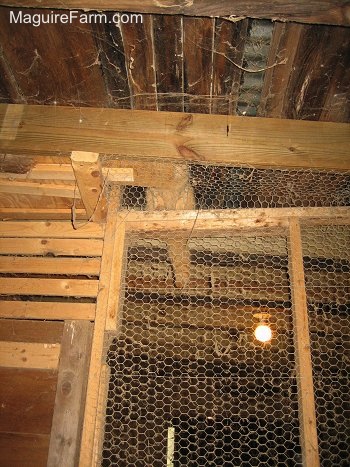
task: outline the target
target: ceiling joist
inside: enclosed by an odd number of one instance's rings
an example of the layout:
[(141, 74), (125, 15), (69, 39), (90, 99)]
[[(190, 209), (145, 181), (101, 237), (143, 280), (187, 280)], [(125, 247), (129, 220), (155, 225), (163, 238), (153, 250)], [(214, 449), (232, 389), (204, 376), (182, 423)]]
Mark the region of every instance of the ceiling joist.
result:
[(263, 0), (254, 0), (249, 2), (245, 0), (200, 0), (161, 0), (68, 0), (62, 3), (55, 0), (6, 0), (1, 2), (1, 5), (20, 7), (45, 8), (53, 9), (58, 8), (88, 10), (110, 10), (128, 12), (163, 14), (177, 14), (195, 16), (220, 17), (228, 17), (232, 16), (232, 20), (247, 17), (298, 22), (343, 25), (350, 25), (350, 3), (346, 0), (318, 0), (311, 2), (305, 2), (305, 0), (296, 0), (288, 2), (284, 0), (274, 0), (270, 3)]
[[(0, 105), (0, 149), (3, 154), (41, 154), (68, 154), (74, 151), (87, 151), (120, 155), (151, 160), (157, 159), (167, 161), (214, 163), (261, 167), (314, 168), (344, 170), (350, 169), (350, 130), (348, 124), (321, 122), (195, 114), (92, 108), (80, 108), (49, 106), (17, 105), (22, 108), (20, 121), (6, 117), (15, 105)], [(1, 136), (3, 134), (7, 135), (10, 127), (13, 131), (11, 139)]]

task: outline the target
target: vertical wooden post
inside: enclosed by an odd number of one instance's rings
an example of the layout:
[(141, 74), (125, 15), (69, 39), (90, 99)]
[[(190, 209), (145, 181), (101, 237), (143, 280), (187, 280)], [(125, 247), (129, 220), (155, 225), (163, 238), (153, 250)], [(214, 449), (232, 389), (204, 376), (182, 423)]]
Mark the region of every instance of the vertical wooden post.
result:
[(308, 467), (318, 467), (320, 464), (319, 459), (314, 394), (310, 343), (307, 306), (303, 260), (301, 233), (299, 220), (295, 218), (290, 218), (289, 245), (289, 253), (291, 284), (293, 311), (293, 322), (296, 371), (299, 402), (299, 413), (303, 466)]
[(93, 465), (94, 460), (94, 446), (96, 446), (96, 438), (99, 425), (97, 421), (101, 380), (101, 373), (104, 341), (107, 319), (110, 307), (110, 300), (114, 300), (113, 295), (115, 293), (114, 284), (110, 282), (114, 275), (113, 270), (116, 256), (124, 247), (124, 223), (120, 218), (118, 214), (119, 198), (117, 193), (112, 193), (110, 197), (104, 241), (98, 294), (90, 363), (83, 429), (79, 466), (86, 467)]
[(103, 187), (102, 170), (99, 159), (99, 154), (97, 153), (73, 151), (71, 155), (71, 161), (77, 183), (84, 206), (88, 217), (96, 222), (100, 222), (104, 220), (106, 216), (106, 198), (103, 192)]
[(92, 325), (89, 321), (78, 320), (74, 321), (66, 321), (65, 323), (61, 345), (61, 349), (55, 405), (51, 434), (48, 461), (47, 465), (50, 467), (73, 467), (77, 465), (79, 454), (81, 436), (81, 426), (83, 418), (87, 379), (86, 377), (88, 368), (92, 335)]

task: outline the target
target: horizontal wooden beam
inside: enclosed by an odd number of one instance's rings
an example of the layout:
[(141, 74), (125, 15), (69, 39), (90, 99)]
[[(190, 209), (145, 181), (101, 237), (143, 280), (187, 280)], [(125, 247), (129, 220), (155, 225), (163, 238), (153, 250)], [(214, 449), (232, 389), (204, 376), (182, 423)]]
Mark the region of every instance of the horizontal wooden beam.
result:
[(171, 0), (92, 0), (68, 0), (62, 4), (56, 0), (4, 0), (1, 5), (21, 7), (44, 8), (59, 8), (87, 10), (110, 10), (126, 12), (154, 13), (159, 14), (175, 14), (195, 16), (208, 16), (212, 17), (223, 16), (265, 18), (267, 19), (308, 23), (319, 23), (345, 25), (350, 25), (350, 11), (349, 2), (345, 0), (316, 0), (311, 3), (304, 0), (296, 0), (292, 2), (287, 2), (283, 0), (276, 0), (269, 2), (262, 0), (254, 0), (249, 2), (245, 0), (201, 0), (179, 0), (175, 2)]
[(103, 243), (102, 239), (63, 239), (30, 238), (1, 238), (0, 243), (0, 254), (5, 254), (10, 255), (14, 254), (33, 255), (71, 256), (83, 256), (98, 257), (102, 255)]
[[(0, 208), (0, 220), (66, 220), (70, 220), (72, 217), (72, 210), (70, 209), (59, 208), (53, 209), (48, 208), (48, 209), (19, 208)], [(75, 220), (87, 220), (87, 215), (85, 209), (75, 209)]]
[(24, 194), (38, 196), (44, 196), (68, 198), (73, 198), (80, 199), (81, 197), (79, 190), (73, 185), (67, 185), (44, 183), (30, 181), (16, 180), (6, 180), (0, 179), (0, 193)]
[(260, 209), (216, 210), (209, 210), (197, 211), (193, 210), (183, 211), (158, 211), (154, 212), (140, 211), (130, 211), (126, 218), (124, 213), (119, 214), (120, 222), (126, 221), (126, 228), (129, 230), (142, 231), (166, 231), (173, 230), (194, 231), (227, 230), (258, 229), (267, 228), (285, 228), (289, 226), (289, 218), (300, 218), (302, 224), (313, 224), (314, 219), (318, 225), (321, 219), (326, 223), (333, 223), (335, 219), (339, 219), (345, 224), (350, 224), (350, 207), (332, 207), (330, 208), (282, 208)]
[(92, 303), (74, 303), (52, 302), (13, 301), (0, 301), (0, 318), (28, 319), (49, 320), (68, 320), (72, 319), (77, 320), (89, 320), (93, 321), (95, 317), (95, 311), (96, 305)]
[(58, 365), (60, 346), (59, 344), (54, 344), (19, 342), (8, 342), (0, 341), (0, 366), (12, 368), (26, 368), (49, 369), (56, 369)]
[(96, 297), (98, 290), (98, 280), (58, 279), (19, 278), (8, 278), (0, 277), (0, 294), (5, 295), (22, 295), (45, 296), (79, 297)]
[(0, 265), (0, 273), (33, 274), (41, 274), (60, 275), (64, 274), (68, 276), (73, 275), (77, 275), (98, 276), (99, 274), (101, 260), (98, 258), (60, 258), (34, 257), (6, 256), (1, 258)]
[(84, 239), (99, 238), (103, 238), (104, 229), (101, 225), (93, 223), (84, 224), (75, 229), (70, 222), (34, 222), (8, 221), (0, 223), (0, 237), (12, 237), (35, 238), (39, 237), (42, 238), (79, 238)]
[[(74, 151), (90, 151), (98, 153), (122, 154), (126, 157), (156, 158), (189, 162), (193, 161), (262, 167), (324, 168), (342, 170), (350, 170), (350, 133), (348, 124), (322, 122), (214, 115), (108, 109), (82, 108), (24, 105), (19, 128), (14, 139), (0, 138), (0, 151), (11, 152), (56, 154)], [(0, 121), (3, 129), (7, 124), (6, 113), (10, 106), (3, 103), (0, 107)]]

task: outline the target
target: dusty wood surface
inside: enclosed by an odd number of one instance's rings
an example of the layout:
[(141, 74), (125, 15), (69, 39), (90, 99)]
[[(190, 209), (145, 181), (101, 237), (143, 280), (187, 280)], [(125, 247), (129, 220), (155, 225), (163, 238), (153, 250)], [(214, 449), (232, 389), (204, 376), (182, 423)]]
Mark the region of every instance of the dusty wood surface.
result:
[(6, 319), (2, 319), (0, 322), (0, 341), (24, 342), (43, 343), (48, 343), (52, 344), (61, 342), (63, 327), (63, 323), (46, 321), (36, 322), (28, 320)]
[(308, 316), (303, 259), (303, 254), (300, 227), (299, 223), (297, 219), (290, 219), (290, 263), (291, 285), (293, 308), (293, 320), (297, 383), (298, 387), (299, 409), (303, 463), (305, 466), (316, 467), (320, 465), (316, 424), (316, 419), (312, 370)]
[(103, 238), (103, 232), (104, 228), (98, 224), (94, 223), (83, 223), (80, 227), (78, 223), (78, 228), (74, 229), (70, 222), (49, 222), (51, 221), (43, 222), (20, 222), (22, 221), (14, 222), (9, 221), (0, 223), (0, 237), (17, 237), (34, 238), (38, 237), (63, 238), (79, 238), (84, 239), (99, 238)]
[[(255, 0), (248, 3), (244, 0), (237, 0), (234, 4), (229, 0), (220, 1), (204, 0), (197, 0), (191, 1), (181, 0), (174, 4), (171, 0), (160, 2), (156, 0), (120, 0), (116, 1), (108, 0), (99, 1), (93, 0), (70, 0), (64, 4), (65, 8), (89, 10), (109, 10), (126, 11), (146, 13), (177, 14), (200, 16), (250, 16), (256, 18), (271, 18), (275, 20), (296, 21), (311, 23), (342, 24), (349, 25), (349, 6), (347, 0), (318, 0), (310, 5), (302, 0), (297, 0), (293, 2), (286, 2), (282, 0), (275, 0), (267, 4), (264, 0)], [(5, 0), (2, 4), (11, 6), (56, 8), (63, 6), (55, 0)]]
[(97, 257), (102, 256), (103, 240), (73, 239), (66, 238), (64, 239), (37, 238), (1, 238), (0, 245), (0, 254), (11, 254), (18, 255), (22, 254), (33, 255), (73, 256), (83, 256), (87, 255), (93, 257)]
[(10, 368), (24, 368), (53, 370), (57, 368), (58, 364), (60, 349), (60, 344), (54, 344), (32, 343), (22, 342), (18, 342), (0, 341), (0, 366)]
[(0, 434), (0, 453), (1, 459), (0, 464), (4, 467), (10, 466), (13, 467), (23, 467), (24, 465), (27, 467), (46, 467), (47, 461), (50, 435), (46, 434), (36, 434), (14, 433), (4, 432)]
[[(71, 220), (72, 216), (72, 210), (68, 208), (66, 209), (62, 208), (44, 209), (46, 208), (41, 209), (20, 207), (0, 207), (0, 219), (3, 220), (65, 220)], [(77, 221), (83, 220), (87, 221), (87, 215), (85, 209), (75, 209), (75, 217)]]
[[(165, 112), (131, 111), (112, 109), (75, 108), (42, 106), (25, 106), (20, 127), (14, 140), (1, 140), (0, 148), (9, 151), (24, 151), (28, 150), (45, 151), (71, 151), (76, 150), (123, 154), (129, 156), (169, 158), (185, 161), (198, 161), (219, 162), (260, 167), (307, 167), (345, 170), (350, 168), (350, 138), (348, 125), (323, 122), (318, 122), (211, 115), (169, 113)], [(7, 105), (0, 105), (1, 122), (7, 109)], [(45, 128), (45, 140), (39, 133)], [(79, 114), (83, 121), (79, 123)]]
[(51, 302), (16, 301), (5, 301), (0, 301), (0, 318), (6, 318), (40, 320), (46, 319), (53, 320), (89, 320), (93, 321), (95, 318), (95, 314), (96, 304), (92, 303), (73, 303)]
[(52, 467), (58, 466), (74, 467), (77, 463), (79, 455), (81, 427), (84, 410), (85, 395), (92, 336), (92, 324), (88, 321), (66, 321), (62, 338), (60, 360), (58, 371), (58, 379), (53, 419), (51, 433), (48, 461), (48, 466)]
[(22, 278), (6, 278), (2, 277), (0, 280), (0, 293), (6, 295), (32, 295), (41, 296), (84, 297), (96, 297), (98, 292), (98, 280), (66, 279), (54, 279)]
[(48, 274), (59, 275), (63, 273), (67, 275), (79, 275), (98, 276), (100, 268), (100, 259), (96, 258), (68, 258), (18, 257), (7, 256), (0, 259), (0, 273), (37, 274)]

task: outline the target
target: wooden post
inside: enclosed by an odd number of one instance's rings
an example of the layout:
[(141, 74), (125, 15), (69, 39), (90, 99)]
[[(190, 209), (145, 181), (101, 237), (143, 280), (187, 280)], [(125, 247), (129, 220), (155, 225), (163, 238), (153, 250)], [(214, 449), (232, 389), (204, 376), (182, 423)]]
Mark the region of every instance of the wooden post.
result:
[(102, 170), (100, 166), (99, 157), (99, 153), (72, 151), (71, 158), (72, 165), (82, 200), (88, 217), (97, 222), (101, 222), (105, 219), (106, 211), (106, 198), (103, 192), (103, 187)]
[(61, 345), (61, 349), (55, 405), (51, 434), (47, 467), (74, 467), (77, 463), (79, 452), (82, 418), (83, 414), (86, 388), (86, 376), (88, 367), (92, 333), (92, 324), (88, 321), (66, 321), (65, 323)]
[(291, 285), (293, 309), (293, 320), (296, 372), (299, 401), (299, 413), (303, 466), (308, 467), (318, 467), (320, 464), (319, 459), (314, 394), (308, 320), (307, 304), (304, 272), (301, 233), (299, 220), (295, 218), (290, 218), (289, 254)]
[(101, 380), (101, 373), (103, 353), (103, 349), (107, 318), (110, 319), (109, 312), (113, 298), (113, 291), (115, 294), (114, 284), (110, 282), (114, 276), (115, 255), (121, 251), (124, 237), (122, 230), (125, 224), (121, 221), (117, 210), (119, 202), (118, 195), (113, 193), (109, 201), (109, 206), (105, 231), (105, 235), (100, 276), (99, 289), (97, 304), (90, 363), (84, 421), (79, 463), (80, 467), (87, 467), (93, 465), (93, 451), (97, 444), (96, 439), (98, 433), (99, 425), (97, 421)]

